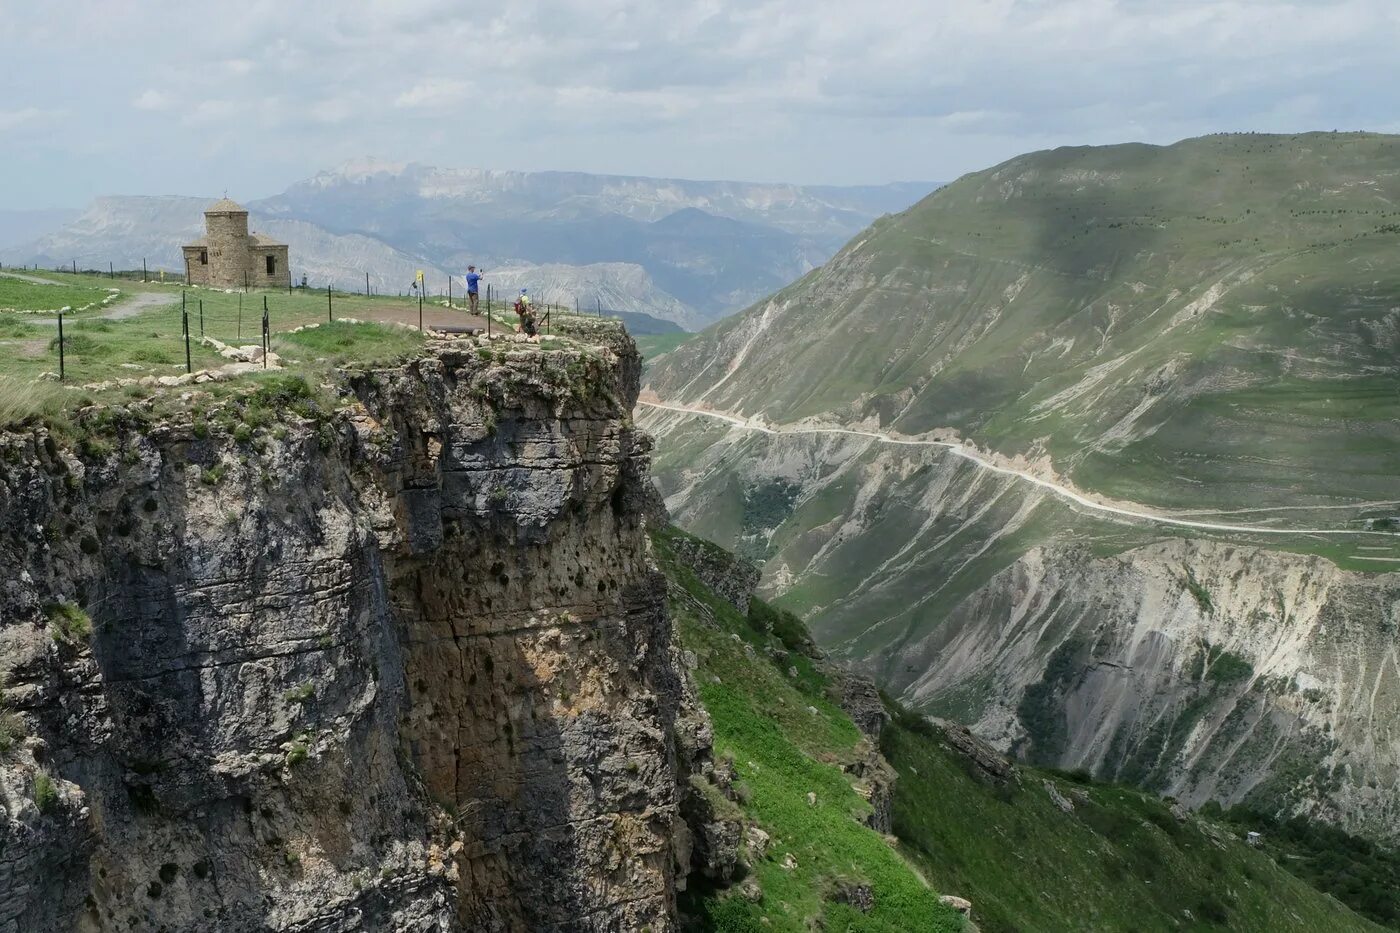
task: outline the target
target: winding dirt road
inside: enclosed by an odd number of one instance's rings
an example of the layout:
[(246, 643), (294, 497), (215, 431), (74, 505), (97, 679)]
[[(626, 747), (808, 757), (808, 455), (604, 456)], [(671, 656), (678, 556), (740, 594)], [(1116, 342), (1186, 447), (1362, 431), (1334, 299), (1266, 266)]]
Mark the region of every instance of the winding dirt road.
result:
[(951, 442), (913, 438), (897, 438), (881, 432), (831, 427), (785, 427), (771, 428), (741, 417), (722, 412), (667, 403), (638, 400), (639, 406), (720, 420), (742, 429), (775, 436), (818, 435), (840, 435), (862, 437), (897, 446), (942, 448), (990, 472), (1013, 477), (1041, 488), (1084, 509), (1150, 523), (1202, 530), (1262, 535), (1312, 535), (1334, 537), (1363, 537), (1400, 539), (1400, 533), (1368, 530), (1266, 527), (1208, 522), (1164, 515), (1144, 510), (1100, 502), (1059, 483), (1013, 468), (993, 463), (963, 445)]

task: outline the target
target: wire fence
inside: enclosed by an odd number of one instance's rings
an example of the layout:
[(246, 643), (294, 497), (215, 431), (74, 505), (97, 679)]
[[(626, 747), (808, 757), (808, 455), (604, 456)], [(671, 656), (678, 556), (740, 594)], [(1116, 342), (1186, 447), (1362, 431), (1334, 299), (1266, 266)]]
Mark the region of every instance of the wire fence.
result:
[[(448, 307), (465, 310), (470, 305), (470, 294), (465, 282), (458, 282), (459, 276), (446, 275), (429, 287), (429, 277), (423, 272), (406, 286), (390, 291), (385, 285), (387, 277), (380, 275), (378, 290), (372, 283), (372, 273), (364, 270), (364, 288), (337, 287), (331, 276), (324, 277), (324, 284), (303, 271), (300, 275), (289, 269), (286, 290), (290, 295), (300, 291), (328, 289), (340, 295), (362, 295), (366, 297), (421, 298), (434, 301), (445, 300)], [(6, 266), (0, 262), (0, 274), (7, 271), (40, 276), (49, 272), (155, 284), (182, 284), (190, 288), (214, 288), (227, 291), (226, 287), (193, 282), (189, 269), (182, 271), (149, 265), (143, 258), (141, 268), (117, 268), (114, 262), (79, 267), (76, 258), (66, 265), (44, 266), (37, 263)], [(582, 300), (572, 289), (544, 289), (541, 305), (566, 309), (571, 302), (575, 314), (592, 313), (599, 317), (617, 313), (604, 307), (601, 295), (594, 295), (591, 302)], [(486, 283), (485, 300), (488, 311), (492, 306), (503, 307), (512, 303), (503, 301), (491, 283)], [(281, 287), (255, 283), (246, 272), (243, 283), (231, 287), (239, 288), (245, 293)]]
[[(569, 311), (602, 317), (606, 311), (599, 296), (588, 309), (575, 294), (571, 309), (565, 302), (531, 304), (524, 315), (511, 315), (516, 302), (501, 300), (494, 283), (485, 283), (474, 304), (464, 284), (444, 276), (440, 288), (432, 289), (426, 274), (392, 296), (374, 292), (371, 273), (366, 272), (364, 290), (337, 289), (331, 282), (314, 289), (305, 274), (297, 284), (290, 279), (279, 308), (278, 289), (250, 287), (231, 289), (187, 284), (184, 278), (143, 263), (140, 269), (83, 268), (74, 260), (66, 266), (0, 265), (0, 271), (38, 276), (52, 273), (179, 287), (179, 316), (178, 351), (185, 374), (194, 374), (197, 363), (210, 362), (211, 349), (221, 344), (246, 347), (256, 322), (259, 342), (255, 356), (267, 368), (275, 334), (304, 329), (318, 322), (360, 319), (369, 310), (369, 321), (414, 325), (417, 330), (461, 334), (483, 333), (489, 338), (522, 330), (549, 337), (554, 316)], [(57, 357), (59, 381), (69, 381), (73, 360), (92, 352), (95, 325), (114, 317), (125, 317), (118, 304), (113, 312), (54, 312), (57, 334), (51, 349)], [(152, 328), (144, 341), (116, 365), (134, 367), (138, 361), (180, 365), (149, 345), (167, 336)], [(474, 315), (457, 321), (442, 318), (443, 309)], [(323, 311), (317, 316), (313, 304), (324, 299)], [(167, 301), (148, 309), (169, 308)], [(429, 322), (426, 312), (432, 310), (435, 320)]]

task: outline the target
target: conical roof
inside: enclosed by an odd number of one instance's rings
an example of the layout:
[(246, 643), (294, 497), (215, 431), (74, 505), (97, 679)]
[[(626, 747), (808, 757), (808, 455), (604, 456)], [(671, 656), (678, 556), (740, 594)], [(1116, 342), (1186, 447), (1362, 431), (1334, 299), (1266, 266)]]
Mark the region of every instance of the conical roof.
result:
[(228, 213), (237, 213), (248, 214), (247, 210), (235, 202), (225, 196), (205, 210), (205, 214)]

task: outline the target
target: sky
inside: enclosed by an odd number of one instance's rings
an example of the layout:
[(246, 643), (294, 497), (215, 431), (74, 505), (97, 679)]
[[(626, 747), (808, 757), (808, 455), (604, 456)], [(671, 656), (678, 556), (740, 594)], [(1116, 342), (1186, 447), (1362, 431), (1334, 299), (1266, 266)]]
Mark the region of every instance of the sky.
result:
[(79, 206), (101, 194), (270, 195), (322, 169), (367, 156), (445, 166), (840, 184), (949, 180), (1027, 151), (1061, 145), (1172, 141), (1213, 131), (1400, 130), (1400, 3), (1395, 0), (668, 0), (301, 0), (177, 3), (160, 0), (0, 0), (0, 210)]

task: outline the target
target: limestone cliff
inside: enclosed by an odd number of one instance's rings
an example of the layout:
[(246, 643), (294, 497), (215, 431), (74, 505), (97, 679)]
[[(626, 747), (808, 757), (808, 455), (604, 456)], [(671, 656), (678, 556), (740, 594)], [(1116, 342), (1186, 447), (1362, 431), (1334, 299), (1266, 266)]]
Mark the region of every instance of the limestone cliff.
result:
[(269, 384), (249, 398), (193, 395), (171, 416), (146, 410), (86, 412), (81, 445), (69, 445), (39, 427), (0, 435), (0, 673), (4, 676), (0, 798), (0, 931), (137, 930), (673, 930), (676, 888), (689, 857), (678, 797), (709, 764), (708, 726), (677, 662), (661, 578), (649, 560), (643, 518), (649, 443), (630, 423), (640, 364), (629, 339), (600, 325), (562, 349), (448, 343), (403, 366), (346, 376), (336, 404), (320, 403), (293, 383)]
[(931, 708), (968, 708), (971, 695), (979, 696), (974, 729), (998, 746), (1049, 764), (1090, 770), (1105, 778), (1142, 784), (1195, 806), (1213, 799), (1228, 806), (1245, 801), (1269, 810), (1340, 823), (1355, 833), (1395, 840), (1400, 754), (1393, 727), (1400, 713), (1400, 682), (1396, 674), (1396, 635), (1400, 622), (1400, 575), (1346, 573), (1324, 559), (1204, 542), (1174, 541), (1101, 558), (1074, 548), (1040, 548), (1026, 554), (953, 611), (945, 625), (903, 651), (902, 660), (920, 673), (903, 687), (904, 694)]
[(679, 526), (766, 557), (760, 593), (807, 617), (826, 650), (873, 676), (884, 690), (914, 708), (972, 726), (980, 737), (1021, 758), (1139, 784), (1196, 805), (1245, 803), (1284, 816), (1301, 813), (1376, 839), (1395, 841), (1400, 810), (1400, 746), (1393, 725), (1400, 710), (1396, 639), (1400, 626), (1400, 573), (1346, 570), (1324, 557), (1289, 553), (1258, 543), (1164, 536), (1160, 529), (1099, 520), (1028, 484), (979, 469), (944, 451), (916, 451), (853, 437), (765, 435), (653, 411), (642, 423), (660, 439), (657, 476)]

